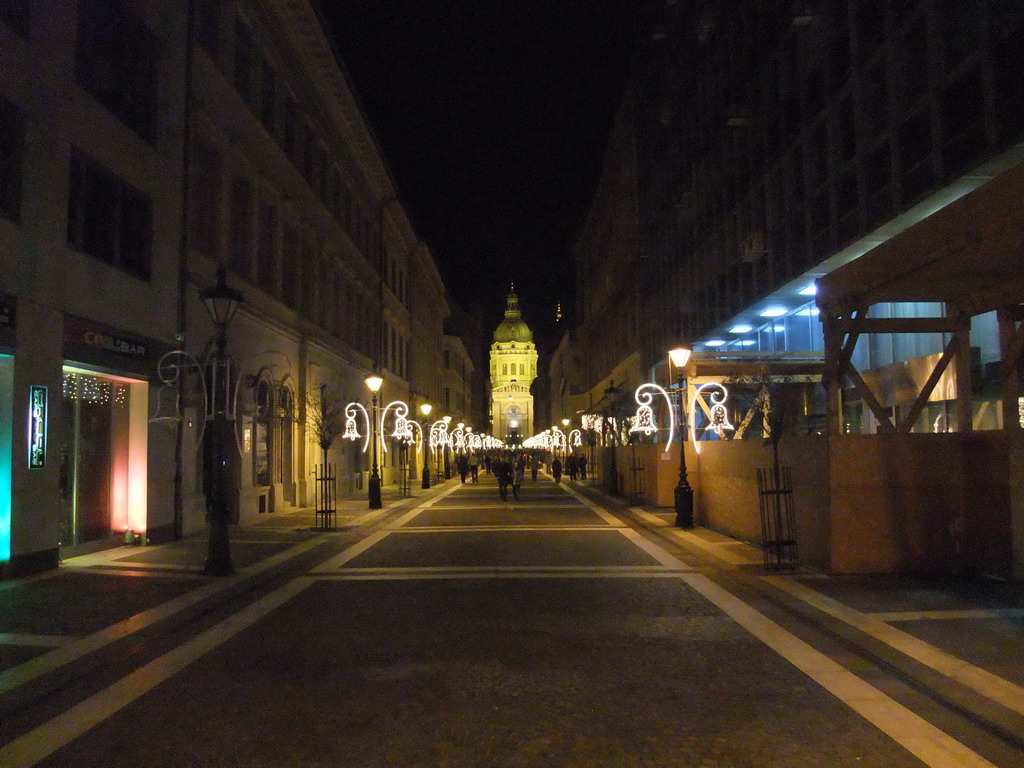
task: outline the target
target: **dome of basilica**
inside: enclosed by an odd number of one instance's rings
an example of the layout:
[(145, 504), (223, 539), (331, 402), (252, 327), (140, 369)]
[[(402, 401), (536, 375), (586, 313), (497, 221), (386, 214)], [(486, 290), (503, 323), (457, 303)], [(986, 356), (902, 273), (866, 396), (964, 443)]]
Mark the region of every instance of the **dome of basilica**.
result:
[(499, 343), (519, 342), (526, 343), (532, 342), (532, 331), (522, 319), (518, 306), (518, 298), (514, 291), (508, 295), (506, 309), (504, 318), (494, 332), (494, 342)]

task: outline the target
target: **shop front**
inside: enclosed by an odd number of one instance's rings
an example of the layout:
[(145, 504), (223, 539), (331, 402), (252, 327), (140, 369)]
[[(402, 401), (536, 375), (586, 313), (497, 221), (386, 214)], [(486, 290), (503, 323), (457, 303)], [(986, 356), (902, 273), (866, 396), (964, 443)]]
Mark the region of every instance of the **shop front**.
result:
[(60, 443), (51, 447), (52, 458), (59, 463), (59, 544), (62, 558), (122, 543), (143, 543), (153, 525), (149, 508), (149, 410), (150, 382), (155, 360), (162, 351), (156, 342), (81, 319), (70, 317), (65, 318), (65, 339), (60, 400), (51, 403), (52, 417), (60, 420), (61, 429), (54, 431)]

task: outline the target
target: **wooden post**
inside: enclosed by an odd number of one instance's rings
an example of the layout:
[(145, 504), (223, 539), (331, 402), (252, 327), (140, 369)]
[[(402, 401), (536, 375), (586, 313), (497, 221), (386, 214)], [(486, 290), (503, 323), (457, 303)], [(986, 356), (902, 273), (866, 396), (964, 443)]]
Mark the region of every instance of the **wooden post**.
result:
[(971, 319), (968, 315), (962, 318), (963, 324), (961, 328), (954, 332), (953, 336), (956, 342), (955, 362), (956, 408), (956, 417), (957, 431), (962, 433), (973, 431), (973, 404), (970, 335)]
[(840, 326), (835, 316), (823, 309), (820, 316), (823, 324), (824, 346), (824, 364), (823, 383), (825, 387), (826, 407), (826, 416), (829, 436), (843, 435), (843, 429), (841, 399), (841, 374), (839, 370), (839, 362), (841, 357), (842, 335), (839, 331)]
[(1003, 427), (1007, 437), (1009, 473), (1012, 577), (1018, 580), (1024, 579), (1024, 432), (1021, 428), (1021, 419), (1019, 403), (1022, 349), (1024, 345), (1024, 328), (1017, 329), (1017, 321), (1022, 318), (1021, 306), (1016, 306), (998, 310), (1001, 359), (1002, 401)]

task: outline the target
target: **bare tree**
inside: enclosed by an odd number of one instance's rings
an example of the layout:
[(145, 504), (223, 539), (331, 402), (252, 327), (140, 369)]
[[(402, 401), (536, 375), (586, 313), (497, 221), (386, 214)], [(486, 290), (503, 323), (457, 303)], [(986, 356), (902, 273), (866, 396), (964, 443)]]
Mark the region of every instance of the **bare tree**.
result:
[(335, 440), (344, 430), (344, 398), (339, 394), (333, 391), (325, 384), (321, 384), (318, 392), (310, 394), (307, 401), (306, 416), (307, 427), (312, 437), (322, 449), (323, 457), (323, 463), (326, 467), (328, 451)]

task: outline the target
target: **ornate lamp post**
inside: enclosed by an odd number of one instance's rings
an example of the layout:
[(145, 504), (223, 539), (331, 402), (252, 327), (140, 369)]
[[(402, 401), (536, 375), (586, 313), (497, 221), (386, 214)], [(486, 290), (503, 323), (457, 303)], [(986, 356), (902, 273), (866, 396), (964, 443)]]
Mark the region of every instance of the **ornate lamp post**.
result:
[(449, 456), (449, 449), (452, 445), (452, 435), (447, 433), (447, 427), (453, 418), (449, 415), (444, 415), (443, 420), (446, 426), (446, 435), (447, 439), (443, 451), (444, 478), (447, 480), (451, 478), (451, 466)]
[[(422, 479), (421, 485), (422, 489), (430, 489), (430, 483), (429, 455), (427, 451), (427, 445), (424, 445), (422, 449), (423, 456)], [(424, 402), (420, 407), (420, 411), (423, 416), (423, 424), (426, 424), (430, 413), (432, 409), (432, 404)]]
[(564, 417), (561, 421), (563, 426), (563, 437), (562, 437), (564, 448), (563, 454), (566, 461), (570, 450), (569, 440), (568, 439), (570, 419)]
[(674, 495), (676, 517), (675, 526), (688, 529), (694, 527), (693, 490), (688, 481), (685, 460), (685, 433), (687, 417), (684, 387), (685, 387), (685, 368), (690, 358), (692, 349), (682, 346), (669, 352), (670, 360), (676, 371), (679, 395), (680, 419), (680, 465), (679, 478)]
[(241, 292), (226, 285), (226, 269), (219, 265), (216, 285), (201, 291), (200, 296), (216, 328), (215, 349), (212, 365), (211, 388), (213, 418), (211, 439), (212, 459), (207, 493), (209, 509), (209, 530), (208, 555), (204, 569), (206, 575), (227, 576), (234, 572), (230, 549), (229, 529), (230, 513), (227, 495), (228, 487), (226, 448), (228, 437), (233, 429), (233, 403), (230, 397), (232, 375), (230, 358), (227, 353), (227, 329), (243, 299)]
[(366, 377), (365, 382), (372, 395), (371, 419), (372, 445), (372, 465), (368, 492), (370, 509), (382, 509), (381, 482), (378, 464), (377, 446), (378, 436), (377, 405), (377, 394), (383, 384), (383, 378), (376, 375)]
[(602, 431), (606, 432), (610, 425), (613, 433), (610, 472), (611, 476), (608, 480), (608, 489), (610, 494), (619, 495), (619, 484), (618, 479), (616, 450), (618, 443), (618, 428), (614, 416), (619, 389), (614, 385), (614, 381), (610, 380), (609, 387), (603, 392), (608, 402), (608, 416), (602, 420)]

